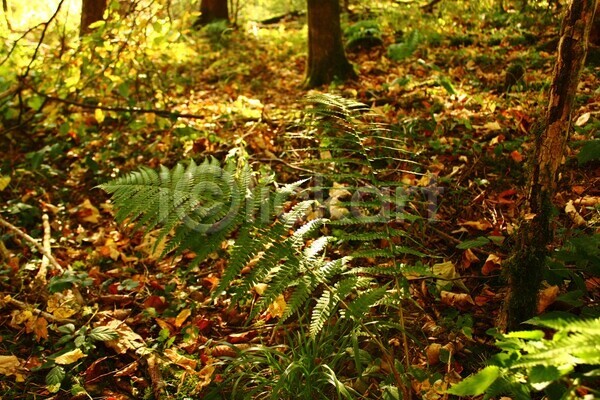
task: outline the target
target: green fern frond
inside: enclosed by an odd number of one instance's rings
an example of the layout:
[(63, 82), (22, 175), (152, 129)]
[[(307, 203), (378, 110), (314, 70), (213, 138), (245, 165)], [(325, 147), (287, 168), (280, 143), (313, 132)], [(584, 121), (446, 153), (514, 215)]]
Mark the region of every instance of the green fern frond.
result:
[(345, 316), (354, 318), (358, 320), (362, 320), (369, 309), (377, 304), (386, 294), (387, 289), (387, 285), (368, 290), (362, 293), (355, 299), (348, 303), (344, 314)]
[(309, 330), (310, 334), (313, 338), (323, 329), (324, 323), (328, 320), (331, 315), (333, 311), (332, 302), (332, 295), (329, 290), (325, 290), (321, 296), (318, 300), (312, 312), (312, 316)]

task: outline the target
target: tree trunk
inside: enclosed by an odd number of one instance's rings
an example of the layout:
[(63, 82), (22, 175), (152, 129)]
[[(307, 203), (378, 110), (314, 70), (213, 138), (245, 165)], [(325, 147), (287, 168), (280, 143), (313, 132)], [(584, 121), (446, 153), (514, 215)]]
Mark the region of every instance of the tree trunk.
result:
[(508, 262), (509, 292), (502, 321), (508, 330), (517, 330), (521, 323), (536, 315), (537, 307), (537, 297), (542, 278), (542, 272), (546, 265), (547, 249), (553, 238), (553, 231), (551, 223), (553, 208), (552, 202), (557, 184), (557, 173), (565, 152), (571, 121), (571, 111), (587, 50), (589, 36), (596, 6), (597, 0), (573, 0), (569, 6), (562, 23), (558, 53), (551, 86), (545, 124), (542, 132), (536, 138), (533, 168), (528, 197), (527, 214), (534, 216), (522, 224), (516, 237), (516, 244), (511, 258)]
[(335, 79), (344, 80), (357, 78), (357, 76), (352, 66), (347, 60), (342, 42), (342, 38), (340, 22), (340, 7), (339, 0), (308, 0), (308, 51), (307, 72), (305, 87), (310, 88), (330, 83)]
[(229, 20), (228, 5), (228, 0), (202, 0), (200, 9), (201, 13), (199, 19), (195, 25), (205, 25), (218, 20)]
[(81, 22), (80, 29), (80, 35), (84, 35), (90, 32), (89, 25), (95, 22), (99, 21), (103, 19), (103, 15), (107, 5), (105, 0), (82, 0)]

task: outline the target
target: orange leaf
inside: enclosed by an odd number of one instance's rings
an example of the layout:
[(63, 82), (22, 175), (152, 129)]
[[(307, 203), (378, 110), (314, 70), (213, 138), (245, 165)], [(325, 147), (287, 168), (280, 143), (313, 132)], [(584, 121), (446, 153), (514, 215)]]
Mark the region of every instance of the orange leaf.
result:
[(510, 154), (511, 157), (515, 162), (519, 163), (523, 161), (523, 157), (519, 151), (517, 150), (513, 150)]
[(551, 305), (556, 299), (559, 293), (559, 287), (555, 285), (546, 288), (541, 291), (539, 297), (537, 310), (539, 314), (545, 311), (549, 305)]
[(493, 254), (490, 254), (486, 260), (485, 264), (482, 268), (482, 274), (487, 276), (491, 274), (493, 272), (501, 269), (501, 265), (502, 261), (501, 258)]

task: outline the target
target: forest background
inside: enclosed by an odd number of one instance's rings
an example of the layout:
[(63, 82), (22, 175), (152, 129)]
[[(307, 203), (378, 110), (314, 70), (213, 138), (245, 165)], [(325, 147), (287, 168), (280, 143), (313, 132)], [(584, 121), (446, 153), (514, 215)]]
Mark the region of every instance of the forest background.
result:
[(65, 0), (33, 5), (4, 0), (0, 32), (0, 253), (0, 394), (9, 398), (168, 398), (437, 399), (458, 396), (580, 398), (597, 397), (600, 359), (598, 159), (600, 23), (593, 16), (597, 1), (344, 1), (234, 1), (150, 0), (97, 2)]

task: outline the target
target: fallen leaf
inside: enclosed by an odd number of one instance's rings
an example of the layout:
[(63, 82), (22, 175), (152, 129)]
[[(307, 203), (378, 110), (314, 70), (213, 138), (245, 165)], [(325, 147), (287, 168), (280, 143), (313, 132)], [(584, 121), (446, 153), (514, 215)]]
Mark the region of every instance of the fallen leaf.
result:
[(11, 178), (7, 176), (4, 176), (0, 175), (0, 191), (2, 191), (7, 187), (11, 180)]
[(77, 349), (72, 350), (61, 355), (55, 358), (55, 363), (61, 365), (66, 365), (71, 364), (86, 356), (81, 350), (82, 349), (77, 348)]
[(575, 122), (575, 126), (580, 127), (584, 125), (589, 121), (591, 114), (590, 112), (587, 112), (579, 116)]
[(472, 306), (476, 304), (468, 293), (457, 293), (445, 291), (440, 291), (440, 298), (442, 303), (452, 307), (454, 307), (462, 311), (469, 309)]
[(483, 275), (487, 276), (491, 274), (493, 272), (501, 269), (502, 259), (494, 254), (490, 254), (486, 260), (483, 267), (481, 271)]
[(573, 200), (569, 200), (566, 205), (565, 208), (565, 212), (569, 217), (574, 224), (574, 225), (580, 227), (580, 226), (584, 226), (586, 225), (586, 221), (585, 220), (579, 213), (575, 207), (573, 203)]
[(467, 227), (483, 231), (485, 231), (492, 228), (492, 227), (491, 223), (486, 220), (482, 220), (484, 221), (465, 221), (458, 224), (461, 226)]
[(436, 343), (431, 343), (425, 350), (425, 351), (427, 358), (428, 364), (431, 366), (438, 364), (440, 360), (440, 351), (442, 347), (440, 344)]
[(173, 348), (169, 348), (164, 351), (164, 355), (173, 363), (187, 370), (191, 371), (195, 371), (197, 365), (197, 361), (193, 359), (184, 356), (180, 354)]
[(191, 310), (189, 309), (184, 309), (179, 313), (175, 319), (175, 324), (174, 322), (175, 327), (180, 328), (188, 317), (191, 315)]
[(66, 319), (72, 316), (77, 313), (79, 307), (78, 306), (75, 298), (72, 291), (69, 290), (63, 293), (55, 293), (48, 298), (46, 310), (50, 313), (56, 318), (60, 320)]
[(5, 375), (11, 375), (15, 373), (20, 366), (20, 362), (18, 358), (13, 355), (8, 356), (0, 356), (0, 374)]
[(541, 290), (539, 296), (538, 301), (537, 312), (540, 313), (544, 312), (550, 304), (551, 305), (555, 301), (559, 293), (559, 288), (557, 285), (553, 285)]
[(275, 301), (268, 306), (267, 313), (272, 317), (276, 317), (281, 318), (284, 314), (287, 305), (284, 297), (281, 293), (275, 300)]
[(523, 161), (523, 157), (519, 151), (517, 150), (513, 150), (510, 154), (511, 158), (517, 163), (519, 163)]
[(463, 269), (467, 269), (472, 265), (470, 264), (476, 263), (480, 261), (478, 257), (475, 255), (471, 249), (467, 249), (462, 253), (461, 262)]
[(35, 336), (38, 342), (43, 339), (48, 339), (48, 328), (47, 330), (48, 323), (46, 319), (42, 317), (37, 317), (31, 324), (27, 326), (27, 330), (31, 329)]
[(93, 223), (98, 223), (100, 216), (99, 210), (91, 203), (89, 199), (85, 199), (84, 201), (75, 208), (76, 215), (81, 221)]
[(468, 289), (460, 279), (460, 274), (456, 270), (455, 264), (451, 261), (447, 261), (442, 263), (437, 263), (432, 266), (432, 272), (434, 276), (442, 278), (437, 280), (437, 285), (439, 289), (446, 287), (446, 288), (450, 286), (449, 283), (457, 287), (466, 292), (468, 292)]
[(130, 327), (123, 322), (118, 320), (110, 320), (105, 326), (117, 332), (120, 338), (113, 340), (104, 342), (104, 344), (112, 349), (119, 354), (123, 354), (130, 350), (136, 350), (145, 346), (145, 342), (141, 336), (133, 331)]

